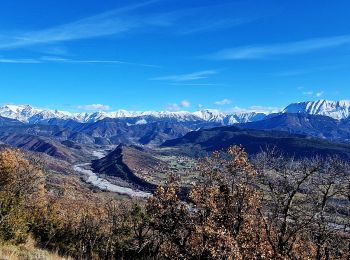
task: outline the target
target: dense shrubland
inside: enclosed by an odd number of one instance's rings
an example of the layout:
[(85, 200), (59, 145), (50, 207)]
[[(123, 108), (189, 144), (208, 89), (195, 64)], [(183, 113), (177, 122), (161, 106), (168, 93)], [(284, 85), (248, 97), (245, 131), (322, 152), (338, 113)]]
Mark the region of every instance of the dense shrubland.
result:
[(177, 173), (170, 173), (167, 184), (157, 189), (153, 197), (146, 202), (124, 202), (113, 200), (91, 200), (67, 201), (67, 197), (52, 195), (45, 185), (45, 175), (39, 163), (24, 156), (20, 151), (8, 150), (0, 151), (0, 244), (18, 244), (25, 243), (29, 236), (36, 241), (37, 246), (79, 259), (279, 259), (350, 259), (350, 175), (349, 165), (336, 158), (304, 160), (295, 160), (283, 156), (272, 150), (263, 152), (250, 160), (243, 149), (237, 146), (229, 148), (226, 153), (216, 152), (212, 156), (199, 160), (196, 172), (200, 172), (196, 182), (191, 188), (185, 202), (177, 196), (180, 186)]

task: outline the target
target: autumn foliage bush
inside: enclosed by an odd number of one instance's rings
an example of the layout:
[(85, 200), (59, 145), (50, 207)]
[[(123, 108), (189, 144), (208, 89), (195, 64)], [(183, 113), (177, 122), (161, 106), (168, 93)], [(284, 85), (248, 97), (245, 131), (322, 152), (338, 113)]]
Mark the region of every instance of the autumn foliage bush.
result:
[(167, 258), (190, 259), (268, 259), (272, 257), (272, 251), (266, 239), (266, 235), (258, 212), (261, 207), (260, 199), (261, 195), (254, 186), (254, 180), (257, 174), (248, 159), (248, 155), (240, 147), (231, 147), (228, 151), (229, 158), (223, 159), (219, 153), (214, 153), (212, 157), (204, 158), (199, 167), (201, 174), (199, 181), (191, 190), (189, 194), (188, 202), (182, 202), (176, 195), (177, 188), (176, 183), (170, 183), (168, 187), (159, 187), (155, 195), (149, 202), (147, 208), (149, 213), (152, 217), (152, 228), (155, 232), (160, 254)]
[(198, 161), (197, 168), (192, 170), (199, 173), (196, 183), (191, 186), (185, 199), (180, 198), (181, 183), (176, 173), (170, 173), (168, 182), (164, 186), (158, 187), (153, 196), (146, 201), (123, 202), (115, 200), (79, 201), (69, 200), (64, 196), (52, 196), (45, 186), (45, 175), (39, 164), (18, 151), (12, 150), (4, 150), (0, 152), (0, 243), (24, 243), (30, 234), (36, 241), (37, 246), (79, 259), (337, 259), (349, 259), (350, 245), (350, 198), (349, 165), (336, 158), (306, 160), (297, 160), (285, 157), (272, 151), (263, 152), (251, 160), (242, 147), (234, 146), (223, 152), (217, 152)]
[(17, 243), (25, 242), (32, 223), (33, 223), (33, 216), (37, 210), (45, 203), (44, 196), (44, 182), (43, 173), (40, 168), (30, 162), (18, 151), (6, 149), (0, 153), (0, 239)]

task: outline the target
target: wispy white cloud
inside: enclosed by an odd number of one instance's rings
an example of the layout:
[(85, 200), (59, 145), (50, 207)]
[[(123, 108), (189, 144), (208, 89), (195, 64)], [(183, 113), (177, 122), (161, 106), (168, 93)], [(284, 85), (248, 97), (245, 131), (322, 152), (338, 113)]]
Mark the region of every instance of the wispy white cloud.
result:
[(4, 63), (25, 64), (31, 64), (52, 63), (71, 63), (92, 64), (114, 64), (138, 66), (146, 67), (161, 68), (160, 66), (149, 64), (130, 62), (123, 61), (119, 60), (96, 60), (98, 59), (90, 60), (76, 60), (59, 57), (44, 56), (39, 58), (33, 59), (28, 59), (14, 58), (8, 59), (0, 58), (0, 63)]
[(270, 9), (260, 8), (256, 5), (253, 5), (247, 1), (209, 1), (208, 3), (200, 2), (200, 4), (195, 3), (191, 4), (191, 7), (178, 9), (172, 12), (177, 19), (186, 22), (180, 23), (176, 31), (180, 34), (185, 35), (190, 34), (212, 32), (217, 32), (220, 30), (225, 30), (244, 25), (270, 15), (275, 12)]
[(10, 49), (42, 44), (53, 43), (100, 37), (119, 34), (125, 32), (141, 27), (150, 26), (163, 26), (167, 23), (164, 21), (165, 17), (157, 14), (140, 16), (132, 13), (133, 10), (158, 2), (158, 0), (153, 0), (131, 5), (85, 18), (75, 21), (46, 29), (8, 34), (0, 33), (0, 49)]
[(303, 95), (312, 96), (318, 97), (318, 98), (322, 96), (323, 96), (324, 92), (325, 91), (316, 91), (318, 92), (310, 91), (306, 91), (302, 92)]
[(238, 18), (227, 18), (219, 19), (217, 16), (215, 20), (213, 20), (204, 22), (190, 26), (186, 28), (183, 28), (180, 33), (183, 34), (190, 34), (203, 32), (210, 31), (216, 31), (220, 30), (234, 27), (249, 23), (257, 19), (257, 18), (244, 17)]
[(198, 17), (197, 13), (200, 12), (201, 8), (188, 8), (187, 10), (163, 11), (143, 13), (136, 10), (160, 2), (160, 0), (149, 0), (94, 15), (63, 24), (47, 28), (28, 31), (6, 32), (0, 32), (0, 49), (14, 49), (37, 45), (52, 44), (63, 42), (116, 35), (142, 28), (178, 26), (186, 25), (187, 31), (183, 29), (181, 31), (184, 33), (191, 33), (230, 27), (246, 23), (252, 20), (252, 18), (221, 18), (214, 21), (209, 21), (205, 20), (193, 25), (189, 27), (188, 23), (179, 23), (179, 21), (188, 20), (193, 20), (197, 21)]
[(304, 90), (303, 95), (313, 95), (313, 91), (305, 91)]
[(149, 64), (139, 63), (122, 61), (120, 60), (99, 60), (95, 59), (87, 60), (77, 60), (69, 59), (58, 57), (42, 57), (41, 60), (44, 61), (52, 62), (71, 63), (81, 63), (100, 64), (113, 64), (130, 65), (146, 67), (151, 67), (160, 68), (160, 66)]
[(247, 108), (242, 108), (237, 106), (226, 112), (235, 113), (249, 113), (253, 112), (258, 113), (266, 113), (264, 114), (275, 113), (279, 112), (283, 109), (279, 107), (263, 106), (251, 106)]
[(159, 77), (151, 78), (151, 80), (166, 81), (172, 81), (179, 82), (186, 81), (190, 81), (202, 79), (206, 79), (207, 78), (211, 75), (217, 74), (217, 71), (213, 70), (205, 70), (201, 71), (185, 74), (172, 75), (164, 76)]
[(229, 99), (226, 98), (215, 102), (215, 106), (216, 105), (222, 106), (231, 104), (233, 102)]
[(190, 107), (190, 102), (188, 100), (184, 100), (180, 102), (180, 106), (183, 107)]
[(0, 58), (0, 63), (18, 64), (34, 64), (41, 63), (41, 61), (40, 60), (32, 59), (6, 59)]
[(68, 63), (82, 63), (99, 64), (119, 64), (130, 65), (146, 67), (161, 68), (161, 66), (156, 65), (139, 63), (129, 62), (117, 60), (69, 60), (65, 62)]
[(169, 111), (178, 111), (184, 108), (187, 108), (191, 106), (190, 102), (188, 100), (184, 100), (182, 101), (178, 104), (179, 103), (171, 103), (166, 106), (166, 110)]
[(322, 91), (316, 93), (316, 97), (319, 97), (323, 96), (324, 92)]
[(106, 111), (111, 109), (110, 106), (101, 104), (91, 104), (89, 105), (84, 105), (78, 106), (78, 109), (92, 111)]
[(179, 111), (180, 109), (179, 105), (176, 103), (171, 103), (166, 106), (166, 111)]
[[(205, 8), (209, 9), (217, 8), (215, 17), (210, 11), (210, 19), (203, 17), (203, 12), (202, 7), (197, 7), (173, 10), (170, 11), (165, 9), (161, 11), (141, 12), (137, 9), (147, 7), (162, 1), (160, 0), (149, 0), (94, 15), (66, 23), (50, 27), (27, 31), (20, 30), (7, 32), (5, 31), (0, 31), (0, 50), (23, 48), (36, 46), (36, 48), (43, 48), (50, 47), (49, 53), (55, 53), (59, 55), (63, 50), (56, 45), (64, 42), (116, 35), (139, 29), (144, 29), (166, 27), (170, 27), (175, 32), (181, 32), (181, 34), (188, 34), (228, 28), (251, 22), (259, 18), (259, 16), (244, 15), (243, 17), (220, 17), (221, 10), (227, 10), (228, 5), (224, 4), (220, 5), (211, 5)], [(198, 19), (199, 13), (203, 19)], [(231, 10), (237, 10), (234, 6)]]
[(244, 46), (228, 49), (221, 50), (213, 54), (207, 56), (208, 58), (222, 60), (239, 60), (260, 59), (290, 55), (300, 54), (307, 53), (324, 49), (333, 48), (341, 46), (350, 44), (350, 35), (342, 35), (344, 36), (339, 36), (323, 38), (316, 38), (299, 41), (278, 44), (264, 45), (260, 45)]
[(66, 58), (54, 56), (44, 56), (39, 58), (40, 61), (49, 62), (69, 62), (70, 60)]
[(177, 86), (224, 86), (224, 84), (212, 83), (170, 83), (170, 85)]

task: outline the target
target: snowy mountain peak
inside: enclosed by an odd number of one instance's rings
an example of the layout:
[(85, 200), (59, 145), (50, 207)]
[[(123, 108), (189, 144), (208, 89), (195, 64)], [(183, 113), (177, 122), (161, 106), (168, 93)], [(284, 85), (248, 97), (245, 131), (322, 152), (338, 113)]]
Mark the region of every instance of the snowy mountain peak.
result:
[(287, 106), (283, 111), (285, 113), (302, 113), (314, 115), (319, 115), (328, 116), (338, 120), (350, 117), (350, 101), (347, 100), (337, 101), (319, 100), (317, 101), (311, 101), (294, 103)]
[[(151, 117), (160, 119), (168, 119), (175, 120), (179, 122), (202, 121), (217, 123), (223, 125), (229, 125), (257, 121), (266, 118), (267, 114), (255, 112), (241, 112), (225, 113), (219, 110), (211, 109), (206, 109), (194, 112), (182, 111), (178, 111), (174, 112), (170, 111), (148, 111), (138, 112), (123, 110), (119, 110), (111, 112), (101, 112), (103, 111), (88, 113), (84, 112), (80, 113), (73, 113), (57, 110), (41, 109), (35, 108), (29, 105), (5, 105), (0, 108), (0, 116), (18, 120), (22, 122), (31, 123), (37, 123), (54, 118), (67, 120), (69, 119), (84, 123), (96, 122), (105, 118), (137, 118), (141, 124), (148, 121), (147, 117)], [(350, 101), (344, 100), (338, 101), (317, 100), (319, 101), (313, 101), (294, 103), (287, 106), (281, 113), (299, 113), (328, 116), (339, 120), (350, 117)]]
[(35, 108), (29, 105), (7, 105), (0, 107), (0, 116), (18, 120), (22, 122), (24, 122), (35, 123), (40, 121), (43, 120), (54, 118), (68, 119), (73, 116), (72, 115), (71, 113), (62, 111), (52, 110), (41, 109)]
[(29, 105), (13, 105), (10, 104), (6, 105), (2, 108), (6, 108), (9, 109), (13, 111), (17, 111), (21, 109), (23, 109), (27, 107), (28, 109), (28, 107), (31, 108), (31, 106)]
[(199, 111), (192, 113), (196, 116), (202, 119), (203, 120), (210, 122), (216, 122), (220, 123), (223, 122), (226, 116), (227, 115), (218, 110), (212, 109), (207, 109)]

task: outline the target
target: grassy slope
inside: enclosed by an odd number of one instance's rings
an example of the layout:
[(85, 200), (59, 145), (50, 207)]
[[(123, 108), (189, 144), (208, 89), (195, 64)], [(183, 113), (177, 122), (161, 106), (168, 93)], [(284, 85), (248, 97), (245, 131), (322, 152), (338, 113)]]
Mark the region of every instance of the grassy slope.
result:
[(42, 260), (58, 260), (71, 259), (69, 258), (63, 258), (61, 257), (57, 254), (36, 248), (32, 248), (32, 247), (29, 248), (25, 246), (1, 245), (0, 245), (0, 259), (13, 260)]

